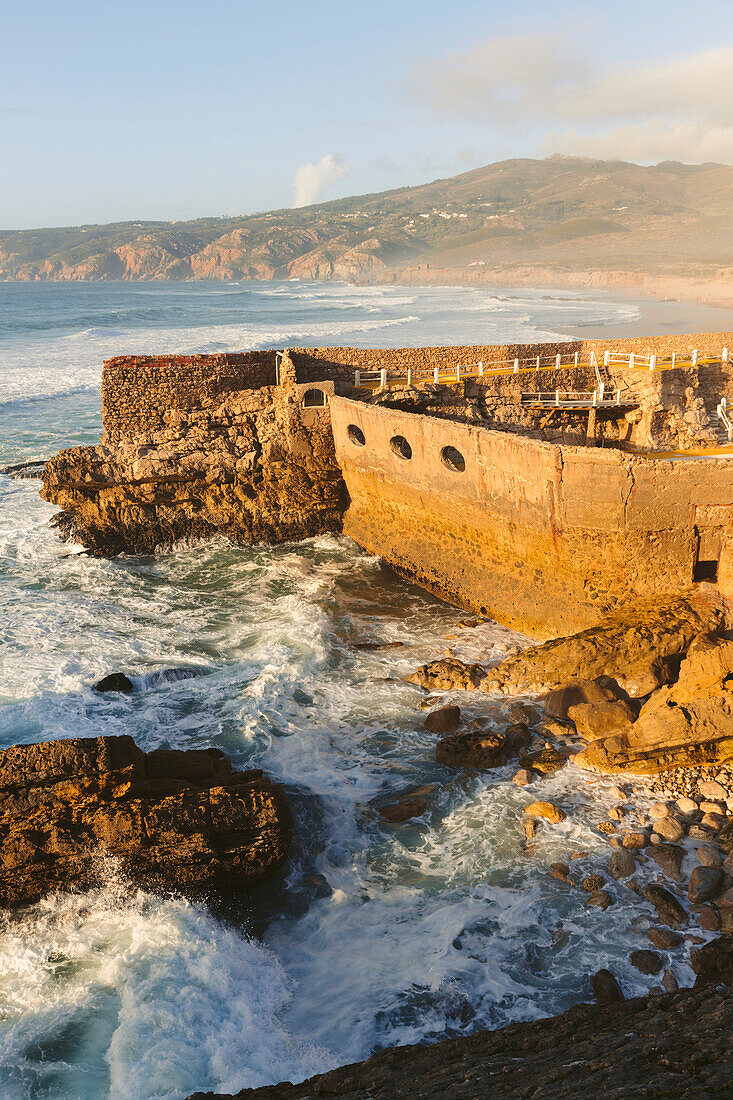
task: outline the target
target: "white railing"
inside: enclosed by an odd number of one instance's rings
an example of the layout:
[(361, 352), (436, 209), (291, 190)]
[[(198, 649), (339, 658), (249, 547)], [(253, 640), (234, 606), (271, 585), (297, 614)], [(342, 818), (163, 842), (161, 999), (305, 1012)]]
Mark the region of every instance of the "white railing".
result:
[(468, 379), (522, 373), (530, 371), (589, 368), (594, 370), (599, 391), (609, 384), (608, 367), (626, 367), (650, 372), (715, 363), (726, 363), (730, 362), (728, 348), (720, 350), (695, 350), (662, 355), (633, 352), (628, 353), (606, 350), (601, 364), (595, 352), (591, 351), (588, 358), (581, 358), (580, 352), (499, 360), (488, 363), (481, 361), (474, 363), (415, 368), (400, 370), (381, 369), (355, 372), (354, 381), (355, 387), (369, 389), (384, 388), (391, 383), (412, 385), (417, 382), (432, 382), (436, 384), (451, 384)]
[(619, 405), (621, 401), (621, 389), (616, 389), (612, 394), (604, 396), (603, 388), (592, 391), (563, 391), (559, 390), (551, 391), (522, 392), (521, 397), (522, 404), (542, 405), (544, 407), (597, 407), (603, 405)]
[(728, 413), (726, 399), (724, 396), (717, 406), (717, 414), (720, 421), (726, 431), (729, 442), (733, 440), (733, 421)]

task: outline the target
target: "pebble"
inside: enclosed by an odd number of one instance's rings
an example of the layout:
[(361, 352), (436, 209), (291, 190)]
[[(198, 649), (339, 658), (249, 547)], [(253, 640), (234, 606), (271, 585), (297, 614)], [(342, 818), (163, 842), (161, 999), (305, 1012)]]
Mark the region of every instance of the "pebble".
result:
[(710, 845), (704, 845), (697, 849), (697, 857), (701, 865), (713, 868), (720, 868), (723, 864), (723, 859), (720, 851)]
[(569, 883), (569, 867), (567, 864), (560, 862), (556, 862), (551, 865), (551, 873), (553, 877), (565, 883)]
[(608, 969), (602, 969), (593, 976), (592, 981), (593, 990), (597, 1003), (601, 1005), (606, 1005), (616, 1003), (623, 1002), (625, 999), (617, 980), (613, 974)]
[(733, 887), (730, 887), (722, 894), (717, 898), (717, 904), (720, 909), (729, 909), (733, 908)]
[(655, 832), (667, 840), (673, 842), (682, 839), (685, 835), (685, 828), (677, 818), (670, 814), (658, 819), (655, 823)]
[(611, 821), (603, 821), (596, 826), (599, 831), (605, 834), (611, 834), (615, 832), (616, 828), (615, 824)]
[(721, 927), (721, 921), (720, 916), (713, 907), (706, 905), (701, 905), (694, 908), (701, 928), (707, 931), (719, 931)]
[(615, 807), (609, 811), (609, 817), (616, 821), (622, 820), (625, 816), (625, 810), (621, 807)]
[(688, 833), (691, 838), (703, 840), (709, 840), (714, 835), (712, 829), (699, 825), (691, 825), (689, 828)]
[(526, 839), (529, 840), (533, 839), (536, 833), (536, 822), (533, 820), (527, 820), (523, 822), (523, 827)]
[(709, 801), (704, 801), (700, 803), (699, 809), (703, 814), (710, 813), (718, 814), (721, 816), (725, 816), (725, 805), (719, 802)]
[(647, 934), (654, 946), (661, 950), (668, 951), (680, 945), (683, 941), (683, 937), (678, 933), (666, 928), (662, 928), (650, 927)]
[(627, 802), (628, 789), (617, 785), (612, 787), (611, 786), (609, 793), (611, 797), (621, 802)]
[(725, 823), (725, 817), (717, 813), (711, 812), (706, 812), (701, 820), (700, 824), (703, 828), (707, 827), (717, 832), (722, 828)]
[(536, 801), (525, 807), (524, 813), (531, 817), (542, 818), (553, 824), (557, 824), (561, 822), (565, 819), (565, 815), (563, 811), (553, 803), (545, 801)]
[(629, 832), (623, 838), (623, 847), (629, 849), (641, 849), (647, 846), (648, 840), (644, 833), (634, 832)]
[(516, 785), (522, 787), (532, 783), (535, 773), (530, 769), (522, 768), (517, 771), (513, 777), (513, 780)]
[(583, 889), (592, 894), (601, 890), (605, 883), (605, 880), (603, 876), (599, 874), (594, 874), (585, 878), (582, 882)]
[(667, 993), (676, 992), (679, 988), (678, 983), (673, 970), (671, 969), (666, 969), (662, 979), (662, 984)]
[(605, 909), (614, 903), (610, 894), (606, 890), (602, 889), (590, 894), (587, 900), (587, 905), (598, 907)]
[(722, 883), (723, 875), (719, 867), (707, 866), (695, 866), (691, 874), (688, 890), (688, 897), (691, 902), (702, 902), (710, 900), (717, 894)]
[(587, 850), (575, 850), (570, 854), (570, 859), (573, 860), (584, 858), (590, 854)]
[(677, 799), (676, 804), (678, 810), (683, 814), (687, 816), (693, 814), (697, 811), (697, 804), (692, 798), (682, 797)]
[(642, 890), (642, 896), (655, 907), (661, 919), (669, 923), (683, 923), (686, 919), (686, 914), (680, 903), (667, 889), (653, 882)]
[(632, 851), (622, 848), (611, 855), (609, 862), (609, 873), (616, 879), (622, 879), (627, 878), (634, 873), (636, 866), (636, 861)]
[(724, 786), (716, 780), (703, 780), (698, 783), (698, 791), (706, 798), (714, 800), (720, 799), (724, 801), (728, 798), (728, 792)]
[(635, 968), (646, 974), (658, 974), (661, 970), (663, 966), (663, 960), (659, 954), (649, 949), (639, 949), (632, 952), (630, 956), (630, 961)]
[(654, 820), (667, 816), (669, 812), (669, 803), (662, 801), (657, 801), (649, 808), (649, 816)]

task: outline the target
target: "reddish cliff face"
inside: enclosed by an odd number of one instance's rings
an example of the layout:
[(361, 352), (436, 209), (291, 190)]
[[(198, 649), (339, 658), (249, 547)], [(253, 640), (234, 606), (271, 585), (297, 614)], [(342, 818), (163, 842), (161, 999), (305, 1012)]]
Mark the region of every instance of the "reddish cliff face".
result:
[(286, 358), (282, 386), (262, 385), (274, 375), (274, 352), (249, 355), (179, 359), (118, 359), (106, 364), (103, 385), (105, 432), (99, 447), (75, 448), (60, 453), (45, 466), (42, 496), (62, 508), (58, 526), (97, 553), (110, 555), (122, 552), (145, 553), (180, 539), (224, 534), (237, 542), (284, 542), (342, 529), (343, 483), (335, 460), (328, 407), (303, 408), (302, 389), (288, 383)]

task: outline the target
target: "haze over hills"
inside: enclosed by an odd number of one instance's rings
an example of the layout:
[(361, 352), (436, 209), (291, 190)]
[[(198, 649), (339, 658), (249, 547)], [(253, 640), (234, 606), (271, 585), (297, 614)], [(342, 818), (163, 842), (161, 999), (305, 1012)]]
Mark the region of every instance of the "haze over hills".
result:
[(0, 280), (41, 280), (346, 279), (370, 282), (421, 282), (620, 286), (641, 287), (650, 291), (733, 301), (733, 167), (720, 164), (687, 165), (670, 161), (649, 167), (623, 162), (556, 156), (541, 160), (509, 160), (419, 186), (337, 200), (308, 207), (230, 218), (208, 218), (176, 223), (144, 221), (64, 228), (0, 232)]

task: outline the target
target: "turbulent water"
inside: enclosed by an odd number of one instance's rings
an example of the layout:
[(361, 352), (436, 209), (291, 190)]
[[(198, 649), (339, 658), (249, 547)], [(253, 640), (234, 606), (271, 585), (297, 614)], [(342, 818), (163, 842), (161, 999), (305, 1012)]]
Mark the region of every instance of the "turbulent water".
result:
[[(495, 624), (464, 629), (459, 613), (400, 581), (346, 539), (320, 538), (292, 547), (241, 549), (222, 541), (176, 549), (153, 558), (94, 559), (59, 541), (47, 525), (54, 509), (38, 498), (38, 483), (0, 478), (0, 746), (68, 736), (131, 733), (142, 748), (219, 746), (245, 767), (256, 764), (286, 784), (297, 816), (296, 846), (289, 867), (224, 916), (185, 901), (136, 893), (107, 867), (105, 889), (81, 895), (60, 895), (0, 925), (0, 1095), (11, 1100), (40, 1097), (62, 1100), (178, 1100), (196, 1089), (231, 1090), (306, 1076), (391, 1045), (421, 1041), (555, 1012), (583, 998), (586, 974), (608, 964), (638, 993), (653, 982), (628, 966), (629, 948), (641, 945), (638, 910), (586, 910), (580, 897), (547, 874), (548, 864), (582, 848), (589, 874), (608, 850), (591, 826), (603, 817), (602, 781), (587, 782), (567, 769), (523, 792), (511, 782), (511, 768), (488, 774), (453, 772), (434, 763), (435, 737), (423, 732), (418, 690), (402, 681), (403, 674), (451, 646), (460, 657), (495, 656), (521, 639)], [(0, 465), (48, 456), (65, 445), (94, 442), (100, 433), (99, 386), (101, 359), (118, 353), (204, 352), (299, 344), (398, 345), (533, 340), (563, 335), (563, 325), (618, 323), (633, 316), (634, 306), (575, 295), (496, 294), (475, 290), (372, 288), (290, 283), (276, 285), (0, 285)], [(534, 797), (561, 798), (575, 810), (525, 854), (519, 822), (523, 806)], [(377, 807), (423, 784), (436, 784), (426, 815), (400, 826), (386, 825)], [(130, 672), (138, 689), (132, 696), (94, 695), (89, 685), (115, 669)], [(507, 702), (465, 696), (461, 704), (502, 721)], [(176, 681), (155, 674), (172, 666), (197, 672)], [(404, 643), (382, 651), (359, 646), (383, 642)]]

